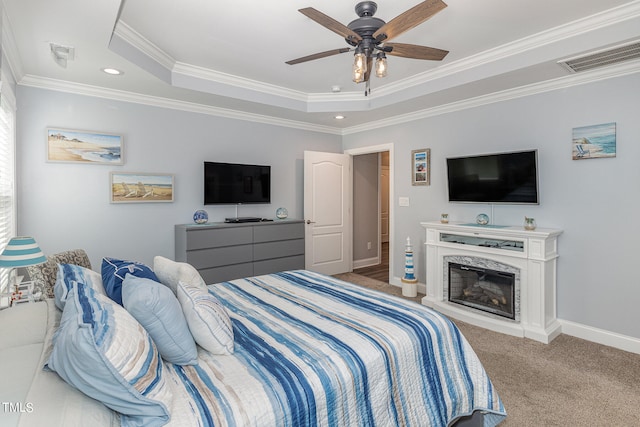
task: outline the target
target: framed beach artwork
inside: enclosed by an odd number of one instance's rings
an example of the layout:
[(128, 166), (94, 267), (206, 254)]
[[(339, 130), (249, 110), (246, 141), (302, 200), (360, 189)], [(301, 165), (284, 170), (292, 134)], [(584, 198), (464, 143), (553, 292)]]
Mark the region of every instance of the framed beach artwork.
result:
[(412, 185), (430, 185), (430, 149), (421, 149), (419, 150), (413, 150), (411, 153), (412, 177)]
[(56, 128), (49, 128), (47, 131), (47, 161), (54, 162), (63, 162), (93, 164), (102, 164), (119, 165), (123, 164), (123, 138), (119, 135), (87, 131), (62, 129)]
[(173, 202), (174, 198), (174, 176), (169, 174), (132, 173), (118, 172), (110, 172), (110, 199), (111, 203), (128, 203), (151, 202)]
[(616, 157), (616, 123), (605, 123), (596, 125), (574, 128), (572, 134), (572, 156), (573, 160)]

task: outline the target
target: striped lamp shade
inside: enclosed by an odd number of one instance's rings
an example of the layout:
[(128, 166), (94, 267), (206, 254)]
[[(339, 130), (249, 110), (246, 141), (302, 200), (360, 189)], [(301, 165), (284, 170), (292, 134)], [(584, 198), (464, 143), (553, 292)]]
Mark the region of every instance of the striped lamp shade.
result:
[(0, 255), (0, 267), (5, 268), (12, 268), (21, 267), (39, 264), (46, 262), (46, 258), (33, 237), (14, 237), (9, 242)]

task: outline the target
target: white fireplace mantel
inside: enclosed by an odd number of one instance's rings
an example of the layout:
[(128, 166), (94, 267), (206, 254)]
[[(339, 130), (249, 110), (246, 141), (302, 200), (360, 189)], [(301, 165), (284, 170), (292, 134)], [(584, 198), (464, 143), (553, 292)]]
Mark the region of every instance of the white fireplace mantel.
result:
[[(502, 226), (482, 226), (473, 224), (434, 222), (421, 222), (426, 231), (426, 296), (422, 299), (422, 303), (456, 319), (495, 331), (548, 343), (560, 334), (561, 327), (556, 315), (556, 298), (557, 240), (562, 230), (538, 228), (529, 232), (522, 227)], [(520, 271), (519, 290), (519, 320), (509, 319), (449, 302), (445, 296), (445, 268), (445, 257), (468, 256), (509, 265)]]

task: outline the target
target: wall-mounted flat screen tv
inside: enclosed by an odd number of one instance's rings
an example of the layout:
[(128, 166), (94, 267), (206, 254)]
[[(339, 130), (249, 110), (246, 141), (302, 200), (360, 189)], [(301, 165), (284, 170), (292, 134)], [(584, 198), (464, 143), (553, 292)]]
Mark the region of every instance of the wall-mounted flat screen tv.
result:
[(256, 165), (210, 162), (204, 162), (204, 205), (221, 204), (270, 204), (271, 192), (271, 167), (264, 165)]
[(449, 158), (447, 159), (448, 193), (450, 202), (490, 203), (503, 204), (539, 204), (537, 161), (537, 150), (524, 151)]

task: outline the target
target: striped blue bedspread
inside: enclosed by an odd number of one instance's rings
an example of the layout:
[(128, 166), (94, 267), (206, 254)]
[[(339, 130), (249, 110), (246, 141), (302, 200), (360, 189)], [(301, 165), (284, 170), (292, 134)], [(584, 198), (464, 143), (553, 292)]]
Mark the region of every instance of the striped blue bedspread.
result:
[(457, 328), (447, 318), (424, 306), (309, 271), (291, 271), (210, 285), (208, 290), (220, 299), (230, 313), (235, 335), (235, 353), (229, 356), (213, 355), (199, 348), (199, 364), (195, 366), (165, 365), (175, 395), (170, 426), (448, 426), (461, 416), (480, 410), (486, 411), (485, 426), (497, 425), (507, 415), (501, 401), (478, 358)]

